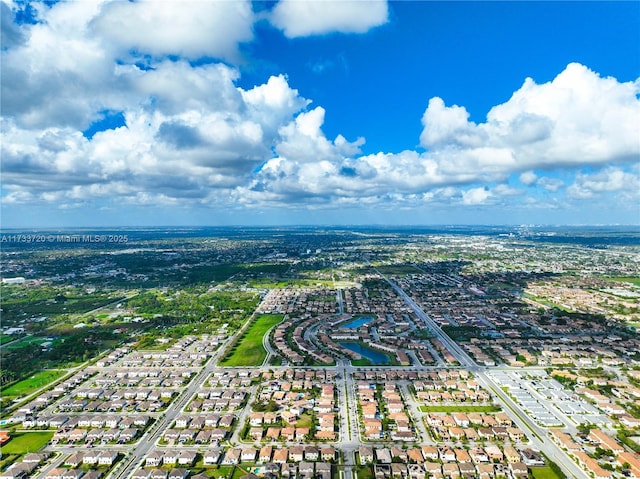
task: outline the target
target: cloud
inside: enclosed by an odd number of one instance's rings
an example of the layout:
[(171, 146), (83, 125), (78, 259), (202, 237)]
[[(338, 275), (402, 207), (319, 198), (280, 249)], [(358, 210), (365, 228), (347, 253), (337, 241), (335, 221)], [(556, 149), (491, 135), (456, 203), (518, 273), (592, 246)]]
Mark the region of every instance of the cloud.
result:
[(269, 16), (270, 22), (276, 27), (282, 30), (288, 38), (303, 37), (313, 35), (319, 35), (336, 32), (341, 33), (363, 33), (388, 21), (388, 6), (385, 0), (340, 1), (336, 0), (311, 0), (307, 1), (291, 0), (280, 0), (273, 9)]
[(430, 100), (422, 118), (422, 123), (424, 127), (423, 131), (420, 137), (420, 141), (423, 146), (432, 148), (458, 146), (480, 146), (485, 139), (483, 133), (476, 124), (468, 121), (469, 114), (465, 108), (455, 105), (450, 107), (446, 107), (443, 100), (439, 97), (435, 97)]
[(8, 4), (4, 2), (0, 2), (0, 14), (1, 30), (0, 44), (5, 48), (13, 47), (23, 42), (26, 37), (25, 33), (15, 24), (15, 16)]
[(462, 200), (463, 204), (468, 205), (480, 205), (486, 203), (493, 195), (488, 189), (480, 187), (481, 188), (473, 188), (463, 192), (462, 195)]
[(564, 185), (563, 181), (557, 178), (552, 178), (544, 176), (540, 177), (533, 171), (525, 171), (519, 175), (519, 181), (526, 186), (531, 187), (539, 186), (548, 191), (552, 192), (556, 192)]
[(557, 192), (560, 188), (564, 186), (564, 182), (561, 180), (556, 178), (542, 177), (537, 181), (537, 185), (542, 186), (545, 190), (553, 192)]
[(123, 89), (123, 85), (113, 74), (113, 63), (98, 40), (86, 33), (87, 24), (99, 9), (99, 2), (62, 2), (50, 8), (37, 3), (39, 24), (21, 26), (22, 33), (26, 38), (22, 43), (3, 46), (1, 75), (2, 115), (12, 117), (27, 127), (39, 127), (53, 124), (60, 126), (86, 127), (93, 121), (99, 118), (98, 111), (105, 109), (103, 105), (114, 99), (112, 93)]
[(567, 188), (567, 192), (568, 196), (578, 199), (592, 198), (611, 193), (622, 195), (626, 198), (631, 197), (640, 200), (640, 176), (637, 166), (635, 172), (625, 171), (619, 168), (609, 167), (593, 174), (589, 174), (579, 173), (576, 177), (575, 182)]
[[(256, 19), (249, 2), (217, 2), (156, 3), (144, 2), (61, 2), (51, 5), (35, 4), (37, 23), (17, 25), (10, 4), (2, 3), (3, 22), (2, 81), (2, 203), (9, 205), (53, 204), (61, 208), (93, 208), (126, 205), (200, 206), (224, 210), (273, 206), (303, 209), (366, 205), (371, 208), (413, 208), (425, 205), (488, 206), (530, 201), (526, 195), (539, 195), (541, 188), (575, 202), (607, 197), (632, 198), (638, 187), (638, 171), (628, 167), (640, 158), (638, 81), (625, 83), (598, 75), (580, 64), (571, 64), (552, 81), (541, 85), (528, 78), (506, 103), (491, 108), (484, 123), (471, 122), (465, 106), (447, 106), (442, 98), (432, 97), (422, 118), (421, 150), (363, 152), (365, 140), (336, 133), (329, 139), (323, 130), (325, 118), (333, 114), (320, 105), (315, 106), (280, 73), (247, 88), (239, 87), (240, 69), (214, 59), (235, 60), (241, 43), (253, 39), (252, 27)], [(333, 2), (293, 2), (283, 0), (267, 15), (289, 37), (336, 32), (363, 32), (387, 21), (388, 7), (385, 2)], [(125, 124), (84, 137), (83, 132), (106, 111), (122, 113)], [(528, 188), (516, 189), (517, 179)]]
[(249, 0), (221, 1), (188, 1), (182, 2), (141, 0), (134, 2), (110, 2), (103, 5), (99, 13), (92, 21), (92, 26), (100, 37), (117, 49), (120, 55), (127, 55), (133, 50), (139, 55), (147, 54), (156, 57), (175, 55), (192, 59), (211, 57), (227, 60), (238, 61), (238, 44), (252, 40), (253, 36), (252, 28), (255, 19)]
[(536, 183), (538, 176), (532, 171), (528, 171), (521, 173), (519, 177), (520, 182), (524, 184), (525, 185), (530, 186)]
[[(308, 202), (309, 198), (329, 204), (355, 197), (381, 201), (393, 194), (409, 198), (453, 186), (462, 205), (496, 204), (503, 198), (522, 198), (526, 191), (508, 186), (507, 181), (514, 174), (526, 186), (539, 186), (546, 191), (558, 193), (564, 185), (563, 181), (552, 176), (539, 176), (533, 169), (554, 170), (590, 166), (594, 168), (611, 163), (625, 164), (638, 158), (640, 151), (633, 127), (638, 110), (637, 83), (621, 83), (614, 79), (601, 77), (583, 66), (571, 64), (551, 82), (539, 86), (528, 79), (506, 104), (495, 106), (487, 115), (487, 122), (478, 124), (469, 121), (469, 114), (463, 106), (447, 107), (441, 98), (432, 98), (422, 118), (424, 128), (420, 141), (428, 150), (421, 153), (409, 150), (397, 153), (380, 153), (358, 156), (356, 152), (339, 149), (340, 137), (331, 143), (322, 133), (325, 111), (321, 107), (302, 113), (293, 121), (279, 130), (280, 141), (275, 146), (276, 157), (268, 161), (256, 175), (254, 184), (248, 188), (254, 201), (261, 196), (268, 202)], [(566, 86), (567, 76), (581, 94), (574, 98)], [(588, 96), (593, 96), (596, 110), (583, 109)], [(551, 153), (568, 151), (573, 148), (571, 155), (552, 157)], [(573, 114), (571, 100), (576, 102), (580, 118)], [(609, 140), (608, 134), (617, 129), (615, 136), (618, 141)], [(590, 147), (598, 142), (603, 146), (599, 151)], [(602, 122), (602, 118), (610, 118), (611, 124)], [(491, 189), (483, 185), (497, 183)], [(562, 107), (548, 106), (560, 102)], [(430, 195), (432, 199), (442, 195)]]
[[(39, 4), (38, 24), (22, 26), (21, 34), (27, 38), (23, 42), (9, 45), (2, 53), (2, 114), (13, 118), (26, 127), (67, 126), (83, 129), (99, 118), (102, 110), (124, 110), (137, 103), (154, 102), (154, 106), (166, 112), (175, 112), (187, 107), (200, 108), (241, 103), (240, 96), (232, 82), (239, 76), (237, 70), (218, 63), (195, 67), (185, 60), (209, 57), (228, 59), (237, 57), (238, 42), (252, 39), (253, 16), (249, 2), (141, 2), (60, 2), (50, 8)], [(146, 65), (144, 70), (135, 65), (141, 58)], [(180, 56), (180, 60), (168, 59), (168, 55)]]
[[(284, 77), (273, 77), (266, 83), (247, 91), (235, 86), (229, 68), (210, 65), (192, 68), (177, 62), (165, 67), (176, 72), (184, 72), (184, 81), (192, 84), (193, 97), (179, 105), (183, 90), (176, 92), (162, 82), (165, 64), (159, 64), (156, 70), (136, 71), (132, 80), (139, 96), (124, 112), (125, 126), (96, 133), (90, 140), (72, 127), (27, 128), (8, 118), (3, 119), (3, 182), (15, 192), (20, 190), (33, 192), (30, 198), (45, 201), (68, 196), (74, 185), (83, 187), (79, 191), (92, 191), (85, 185), (94, 185), (103, 191), (111, 185), (129, 184), (136, 192), (147, 191), (149, 199), (156, 193), (188, 202), (193, 197), (206, 201), (214, 190), (231, 189), (249, 182), (254, 169), (269, 158), (279, 129), (308, 103), (286, 84)], [(217, 95), (199, 97), (196, 85), (205, 81), (217, 86)], [(348, 150), (351, 145), (337, 140), (336, 151)], [(136, 197), (119, 195), (119, 202), (136, 201)], [(16, 201), (27, 197), (16, 193), (11, 197)], [(152, 76), (160, 81), (148, 80), (145, 76)], [(151, 96), (157, 99), (152, 104), (148, 101)]]
[(280, 128), (279, 132), (280, 140), (275, 147), (275, 151), (280, 157), (289, 159), (295, 162), (307, 162), (330, 161), (334, 163), (341, 161), (344, 157), (360, 153), (359, 147), (365, 140), (361, 138), (352, 143), (348, 142), (343, 136), (339, 135), (334, 142), (327, 139), (321, 129), (324, 122), (325, 110), (320, 106), (310, 111), (301, 113), (290, 123)]
[(446, 152), (457, 168), (489, 172), (496, 175), (536, 169), (588, 164), (599, 165), (611, 163), (636, 161), (640, 154), (640, 136), (637, 129), (640, 119), (640, 81), (621, 83), (610, 77), (604, 78), (580, 64), (572, 63), (551, 82), (539, 84), (528, 78), (506, 103), (494, 107), (489, 111), (486, 122), (478, 124), (469, 121), (466, 109), (456, 105), (447, 107), (441, 98), (431, 99), (422, 119), (424, 127), (420, 144), (433, 153)]
[(508, 185), (503, 184), (499, 184), (493, 189), (493, 193), (500, 196), (519, 196), (523, 194), (523, 190), (516, 188), (511, 187)]

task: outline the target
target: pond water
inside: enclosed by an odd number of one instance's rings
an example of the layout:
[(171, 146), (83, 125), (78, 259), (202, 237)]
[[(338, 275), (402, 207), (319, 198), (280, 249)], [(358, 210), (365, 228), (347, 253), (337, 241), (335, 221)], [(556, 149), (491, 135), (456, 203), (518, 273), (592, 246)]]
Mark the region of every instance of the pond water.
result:
[(357, 353), (363, 357), (371, 361), (372, 364), (376, 365), (385, 364), (389, 364), (390, 360), (388, 356), (383, 353), (363, 345), (359, 343), (349, 342), (338, 342), (338, 344), (347, 349)]
[(340, 326), (342, 328), (355, 329), (373, 320), (373, 318), (369, 317), (362, 317), (357, 319), (356, 319), (345, 324)]

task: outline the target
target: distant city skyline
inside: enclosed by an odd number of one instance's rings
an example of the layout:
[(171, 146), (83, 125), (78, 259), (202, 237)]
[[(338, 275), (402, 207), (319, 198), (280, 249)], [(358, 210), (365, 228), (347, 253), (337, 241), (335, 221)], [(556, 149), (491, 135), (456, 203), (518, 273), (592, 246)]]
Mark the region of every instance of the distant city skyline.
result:
[(383, 224), (388, 225), (472, 224), (640, 224), (640, 2), (409, 2), (316, 0), (172, 2), (30, 2), (2, 0), (2, 66), (1, 223), (3, 227), (69, 227), (195, 225)]

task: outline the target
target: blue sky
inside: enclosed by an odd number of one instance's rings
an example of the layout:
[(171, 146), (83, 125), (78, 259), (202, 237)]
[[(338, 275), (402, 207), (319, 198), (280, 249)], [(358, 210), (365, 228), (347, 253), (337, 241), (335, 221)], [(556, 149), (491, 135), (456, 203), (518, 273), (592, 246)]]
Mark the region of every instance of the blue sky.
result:
[(384, 224), (515, 223), (580, 224), (640, 224), (640, 2), (478, 2), (290, 1), (251, 3), (239, 0), (231, 2), (90, 2), (50, 3), (2, 2), (2, 227), (150, 225), (287, 224)]

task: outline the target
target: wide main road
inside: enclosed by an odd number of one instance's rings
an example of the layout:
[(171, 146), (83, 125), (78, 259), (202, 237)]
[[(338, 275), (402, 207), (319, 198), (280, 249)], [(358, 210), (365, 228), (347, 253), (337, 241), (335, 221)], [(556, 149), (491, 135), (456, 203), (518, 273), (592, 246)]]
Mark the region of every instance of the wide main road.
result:
[(405, 291), (375, 268), (373, 268), (413, 310), (417, 317), (423, 321), (463, 367), (474, 373), (478, 382), (489, 391), (493, 393), (505, 412), (509, 413), (516, 425), (527, 434), (527, 430), (533, 434), (528, 434), (531, 443), (552, 460), (558, 464), (568, 477), (576, 479), (589, 479), (588, 475), (583, 471), (560, 449), (558, 445), (547, 437), (546, 430), (542, 428), (515, 402), (510, 398), (490, 376), (485, 373), (485, 368), (480, 366), (454, 341), (443, 331), (438, 324), (423, 311), (420, 307)]
[(436, 336), (445, 346), (461, 365), (474, 372), (480, 369), (478, 365), (467, 355), (465, 351), (442, 330), (439, 325), (420, 308), (410, 296), (396, 284), (378, 271), (375, 267), (374, 269), (396, 292), (413, 310), (417, 317), (422, 320), (424, 324), (428, 326)]

